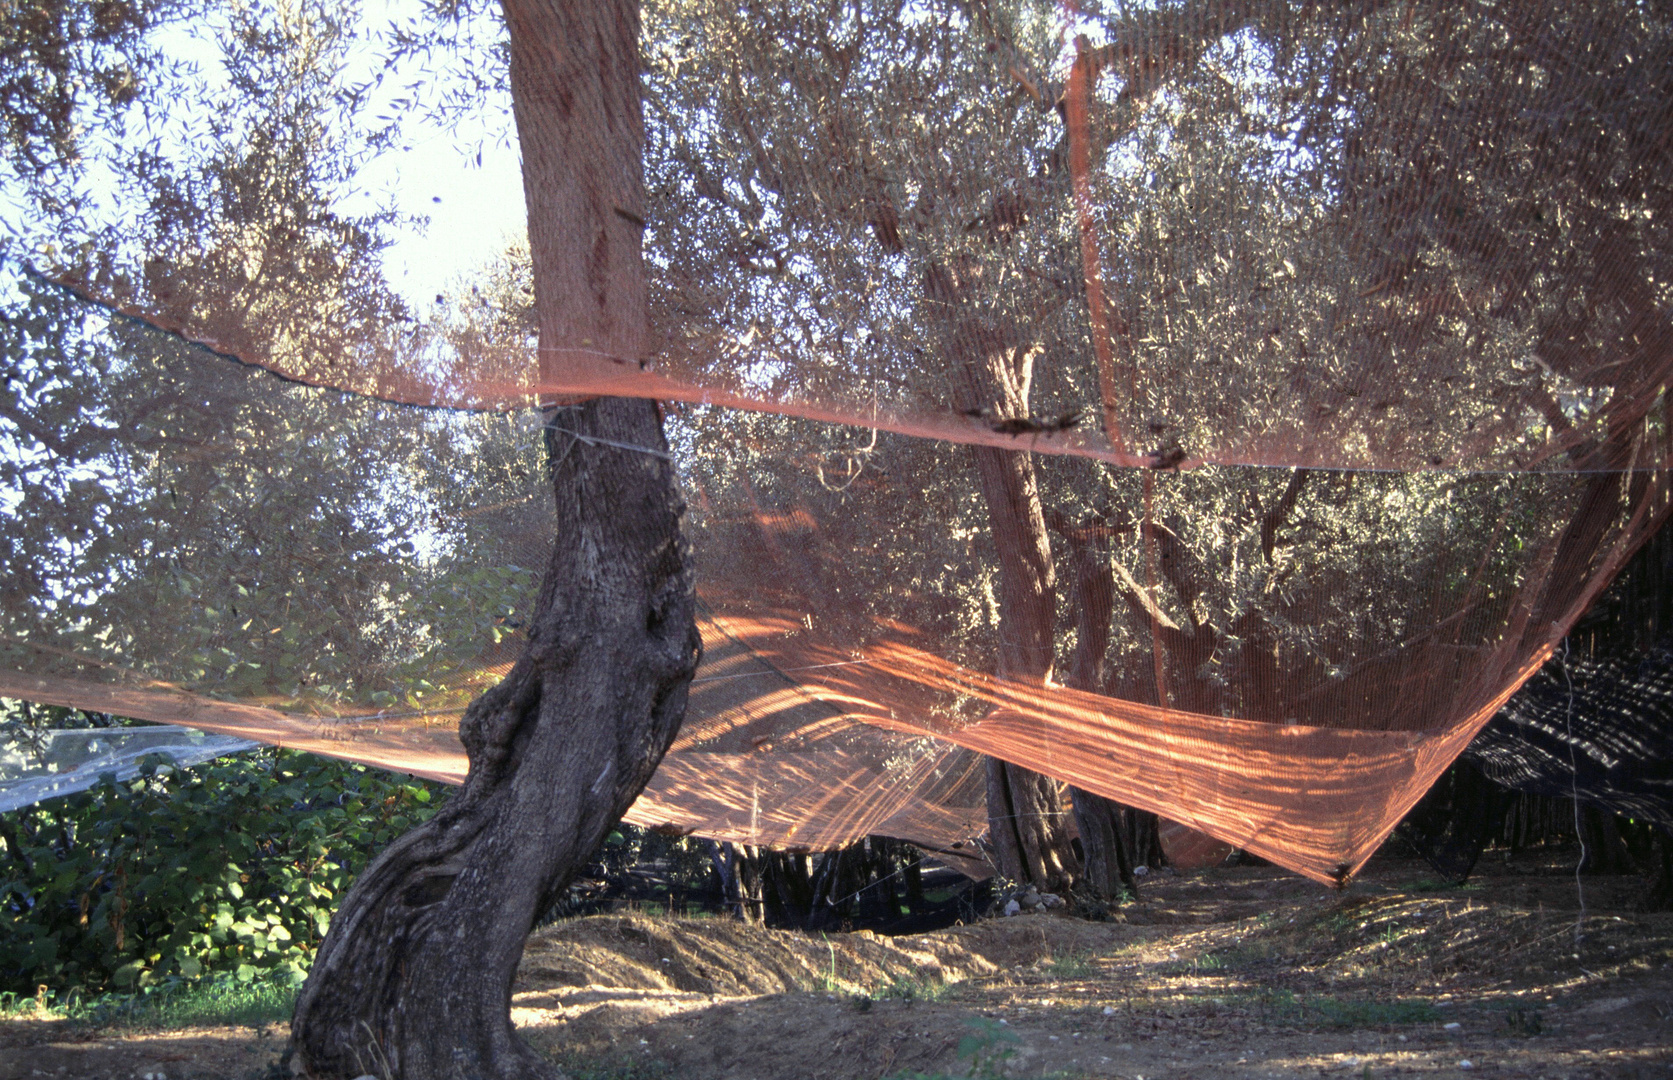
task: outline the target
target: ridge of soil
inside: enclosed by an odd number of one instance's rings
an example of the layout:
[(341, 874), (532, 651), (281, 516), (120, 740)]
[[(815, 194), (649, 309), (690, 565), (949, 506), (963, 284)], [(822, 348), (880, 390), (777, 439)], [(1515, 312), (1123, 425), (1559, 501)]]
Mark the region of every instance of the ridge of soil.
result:
[[(887, 938), (865, 932), (819, 935), (760, 929), (722, 918), (688, 919), (621, 913), (574, 919), (537, 931), (527, 946), (513, 1001), (514, 1020), (530, 1040), (583, 1080), (867, 1080), (924, 1075), (1168, 1080), (1309, 1075), (1569, 1078), (1666, 1076), (1673, 1063), (1673, 915), (1634, 913), (1638, 878), (1585, 878), (1582, 911), (1571, 866), (1549, 856), (1494, 863), (1463, 888), (1441, 888), (1419, 862), (1380, 861), (1342, 895), (1273, 869), (1226, 869), (1156, 877), (1109, 923), (1049, 914), (989, 920), (923, 935)], [(283, 1047), (283, 1029), (205, 1028), (176, 1031), (89, 1029), (59, 1020), (0, 1019), (0, 1080), (45, 1076), (109, 1080), (263, 1077)]]

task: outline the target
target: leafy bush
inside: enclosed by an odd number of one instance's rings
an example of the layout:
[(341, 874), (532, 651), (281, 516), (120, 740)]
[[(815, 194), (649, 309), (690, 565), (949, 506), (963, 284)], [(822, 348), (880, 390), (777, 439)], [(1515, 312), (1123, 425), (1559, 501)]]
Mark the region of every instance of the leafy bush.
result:
[(180, 770), (160, 759), (146, 761), (140, 778), (116, 784), (109, 776), (99, 788), (0, 816), (0, 990), (32, 995), (41, 985), (57, 991), (143, 988), (173, 978), (222, 973), (244, 983), (258, 978), (300, 983), (321, 940), (340, 894), (378, 850), (438, 808), (440, 786), (297, 752), (266, 750)]

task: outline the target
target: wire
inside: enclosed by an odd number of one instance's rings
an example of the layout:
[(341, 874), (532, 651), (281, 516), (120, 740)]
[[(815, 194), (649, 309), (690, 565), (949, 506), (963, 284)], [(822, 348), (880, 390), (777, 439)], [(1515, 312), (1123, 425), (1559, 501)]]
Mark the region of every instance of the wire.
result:
[(691, 679), (692, 683), (700, 683), (747, 677), (781, 674), (785, 672), (803, 671), (857, 665), (871, 663), (869, 659), (862, 658), (857, 660), (821, 664), (789, 668), (776, 668), (769, 670), (718, 675)]
[(1586, 913), (1582, 874), (1587, 855), (1586, 841), (1582, 826), (1580, 802), (1578, 791), (1578, 766), (1572, 727), (1574, 704), (1574, 691), (1569, 663), (1570, 639), (1565, 636), (1563, 644), (1563, 669), (1567, 691), (1565, 724), (1571, 767), (1571, 800), (1575, 828), (1579, 844), (1579, 857), (1575, 869), (1575, 881), (1579, 908), (1573, 934), (1574, 943), (1578, 948), (1583, 936), (1582, 931)]
[(548, 424), (545, 429), (566, 434), (586, 445), (600, 445), (647, 454), (669, 462), (673, 461), (672, 455), (667, 452), (648, 447), (622, 442), (600, 437), (584, 435), (568, 429)]

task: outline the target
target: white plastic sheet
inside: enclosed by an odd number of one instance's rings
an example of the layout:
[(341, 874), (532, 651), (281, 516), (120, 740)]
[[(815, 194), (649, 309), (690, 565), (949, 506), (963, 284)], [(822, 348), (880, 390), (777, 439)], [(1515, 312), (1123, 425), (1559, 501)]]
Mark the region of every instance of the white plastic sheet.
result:
[(102, 776), (113, 773), (119, 782), (139, 775), (140, 761), (148, 755), (161, 754), (179, 768), (254, 748), (261, 744), (245, 739), (210, 734), (180, 726), (158, 725), (141, 727), (78, 729), (57, 729), (46, 732), (44, 743), (39, 749), (18, 745), (0, 747), (0, 812), (8, 812), (48, 799), (83, 791), (96, 786)]

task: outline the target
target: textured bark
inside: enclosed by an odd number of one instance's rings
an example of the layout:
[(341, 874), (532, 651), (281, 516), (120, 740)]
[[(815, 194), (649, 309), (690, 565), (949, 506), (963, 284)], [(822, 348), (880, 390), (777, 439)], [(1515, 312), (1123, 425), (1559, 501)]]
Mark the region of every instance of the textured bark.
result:
[[(1053, 663), (1055, 608), (1055, 574), (1031, 457), (1027, 453), (982, 447), (972, 449), (1000, 560), (999, 677), (1038, 684), (1050, 679)], [(1066, 889), (1074, 877), (1076, 867), (1057, 781), (992, 756), (987, 761), (989, 835), (1000, 875), (1013, 881), (1034, 884), (1048, 892)]]
[[(298, 1002), (292, 1029), (291, 1068), (316, 1078), (375, 1074), (388, 1080), (550, 1077), (558, 1072), (517, 1038), (509, 1019), (510, 989), (528, 932), (642, 789), (678, 730), (699, 649), (688, 557), (678, 524), (683, 511), (654, 402), (606, 398), (549, 408), (547, 437), (558, 522), (554, 550), (528, 631), (529, 645), (503, 681), (470, 705), (460, 727), (471, 770), (464, 786), (435, 817), (394, 843), (361, 876), (340, 907)], [(626, 216), (640, 207), (637, 4), (574, 0), (559, 4), (509, 3), (513, 91), (522, 143), (542, 347), (601, 348), (635, 357), (645, 329), (638, 226)]]
[(768, 922), (773, 926), (802, 928), (807, 924), (812, 910), (813, 890), (806, 855), (768, 850), (765, 854), (763, 869), (763, 890)]
[[(1024, 452), (977, 447), (972, 450), (1000, 561), (1000, 618), (997, 674), (1002, 678), (1043, 685), (1051, 676), (1054, 660), (1055, 572), (1031, 456)], [(989, 834), (1001, 876), (1020, 883), (1031, 883), (1048, 892), (1067, 889), (1076, 872), (1076, 862), (1065, 827), (1066, 819), (1057, 781), (992, 756), (987, 761)], [(1027, 416), (1025, 398), (1006, 415)]]
[[(1119, 531), (1103, 519), (1075, 525), (1054, 510), (1050, 520), (1051, 527), (1066, 540), (1070, 554), (1068, 564), (1076, 630), (1076, 643), (1066, 680), (1069, 686), (1095, 693), (1104, 693), (1106, 655), (1111, 636), (1115, 591), (1114, 574), (1108, 554), (1101, 545)], [(1104, 901), (1119, 901), (1123, 885), (1136, 896), (1137, 884), (1121, 804), (1071, 786), (1070, 798), (1083, 853), (1082, 886)]]
[(756, 846), (727, 844), (731, 851), (737, 890), (737, 914), (742, 921), (749, 924), (761, 924), (764, 920), (763, 874), (762, 867), (763, 850)]
[[(1055, 569), (1031, 454), (988, 447), (973, 447), (971, 452), (1000, 562), (998, 676), (1042, 685), (1053, 675), (1056, 610)], [(1034, 353), (1009, 324), (985, 317), (977, 293), (979, 269), (937, 264), (927, 269), (925, 287), (930, 309), (939, 315), (954, 403), (959, 411), (998, 422), (1027, 420)], [(1076, 865), (1057, 782), (996, 758), (987, 758), (989, 837), (1001, 876), (1049, 890), (1065, 890), (1074, 877)]]

